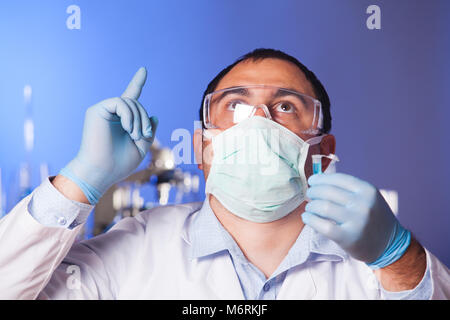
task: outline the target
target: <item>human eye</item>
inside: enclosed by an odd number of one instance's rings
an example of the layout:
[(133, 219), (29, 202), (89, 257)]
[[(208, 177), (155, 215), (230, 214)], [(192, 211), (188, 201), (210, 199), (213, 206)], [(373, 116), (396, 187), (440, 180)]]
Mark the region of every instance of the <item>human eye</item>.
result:
[(231, 110), (231, 111), (235, 110), (236, 106), (239, 104), (246, 104), (240, 100), (231, 100), (226, 103), (226, 108), (227, 110)]
[(295, 113), (296, 110), (292, 103), (286, 102), (279, 102), (274, 106), (274, 110), (277, 112), (286, 113)]

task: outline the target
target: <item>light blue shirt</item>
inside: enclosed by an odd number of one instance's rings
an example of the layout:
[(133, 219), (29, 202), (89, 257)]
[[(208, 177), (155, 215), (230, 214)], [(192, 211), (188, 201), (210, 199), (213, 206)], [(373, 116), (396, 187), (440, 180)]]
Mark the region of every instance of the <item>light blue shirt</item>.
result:
[(94, 206), (67, 199), (64, 195), (62, 195), (51, 183), (52, 178), (45, 179), (42, 183), (34, 192), (28, 206), (28, 210), (37, 221), (46, 226), (57, 227), (64, 227), (72, 229), (78, 225), (84, 223), (87, 219)]
[[(342, 261), (348, 257), (347, 253), (334, 242), (316, 232), (306, 224), (297, 239), (282, 262), (271, 276), (267, 279), (264, 274), (245, 257), (238, 245), (217, 219), (209, 205), (209, 201), (205, 200), (201, 208), (190, 227), (189, 233), (192, 237), (191, 258), (211, 259), (220, 254), (229, 254), (238, 277), (245, 298), (253, 300), (275, 300), (288, 271), (308, 261)], [(428, 265), (424, 278), (415, 289), (398, 292), (389, 292), (380, 287), (387, 299), (429, 299), (432, 293), (431, 278)]]
[[(342, 261), (348, 257), (347, 253), (332, 241), (321, 235), (306, 225), (284, 259), (268, 280), (261, 271), (248, 261), (237, 244), (231, 236), (223, 227), (216, 217), (209, 205), (209, 201), (205, 200), (202, 207), (199, 211), (190, 227), (190, 232), (192, 236), (191, 259), (214, 259), (217, 255), (226, 254), (230, 255), (234, 267), (240, 282), (245, 299), (275, 299), (289, 270), (308, 261)], [(47, 179), (35, 190), (29, 205), (29, 211), (35, 220), (46, 226), (72, 228), (85, 222), (93, 206), (70, 200), (64, 197)], [(411, 290), (396, 292), (389, 292), (382, 289), (387, 299), (430, 299), (432, 292), (432, 287), (429, 266), (427, 266), (425, 276), (417, 287)]]

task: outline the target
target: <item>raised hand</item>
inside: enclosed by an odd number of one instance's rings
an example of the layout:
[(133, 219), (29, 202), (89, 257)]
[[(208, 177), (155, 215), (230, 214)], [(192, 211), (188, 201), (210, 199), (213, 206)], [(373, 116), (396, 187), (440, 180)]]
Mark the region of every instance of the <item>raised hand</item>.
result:
[(147, 77), (146, 68), (140, 68), (136, 73), (121, 96), (104, 100), (89, 108), (86, 113), (81, 144), (78, 154), (60, 173), (75, 182), (82, 190), (91, 204), (95, 204), (104, 192), (113, 184), (125, 178), (133, 172), (144, 158), (154, 140), (158, 121), (156, 117), (149, 117), (146, 111), (138, 100)]

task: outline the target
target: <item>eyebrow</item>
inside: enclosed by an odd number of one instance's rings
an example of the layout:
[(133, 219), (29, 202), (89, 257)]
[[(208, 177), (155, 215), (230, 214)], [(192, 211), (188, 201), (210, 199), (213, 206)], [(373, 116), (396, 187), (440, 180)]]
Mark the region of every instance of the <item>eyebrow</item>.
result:
[(250, 96), (249, 90), (245, 88), (233, 88), (223, 92), (211, 102), (216, 103), (217, 103), (227, 96), (233, 94), (239, 94), (247, 97)]
[[(238, 94), (247, 97), (251, 95), (248, 89), (240, 87), (235, 87), (237, 88), (232, 88), (227, 90), (223, 92), (211, 102), (216, 103), (220, 102), (222, 99), (229, 95), (234, 94)], [(296, 90), (292, 88), (279, 88), (275, 94), (274, 93), (273, 98), (276, 98), (288, 96), (294, 96), (298, 98), (303, 102), (306, 103), (306, 99), (300, 93), (296, 94)]]
[(294, 95), (296, 96), (298, 95), (292, 92), (286, 91), (284, 90), (296, 91), (292, 89), (286, 89), (282, 88), (284, 89), (278, 89), (274, 96), (276, 98), (290, 95)]
[[(299, 93), (295, 94), (297, 93), (293, 93), (296, 92), (294, 89), (287, 88), (285, 89), (278, 89), (278, 90), (274, 96), (274, 98), (276, 98), (288, 96), (294, 96), (301, 100), (304, 104), (306, 104), (306, 100), (304, 96), (301, 94)], [(287, 90), (294, 91), (295, 92), (291, 92), (285, 90)]]

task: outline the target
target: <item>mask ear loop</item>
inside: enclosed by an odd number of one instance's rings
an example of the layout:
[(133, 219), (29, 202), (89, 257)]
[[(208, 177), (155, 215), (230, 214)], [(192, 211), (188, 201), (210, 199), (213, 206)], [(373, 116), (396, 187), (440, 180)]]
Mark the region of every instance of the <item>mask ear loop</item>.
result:
[(335, 154), (323, 155), (316, 155), (312, 155), (313, 174), (321, 174), (322, 172), (322, 158), (325, 157), (331, 159), (331, 161), (329, 165), (330, 166), (334, 163), (339, 161), (339, 159)]

